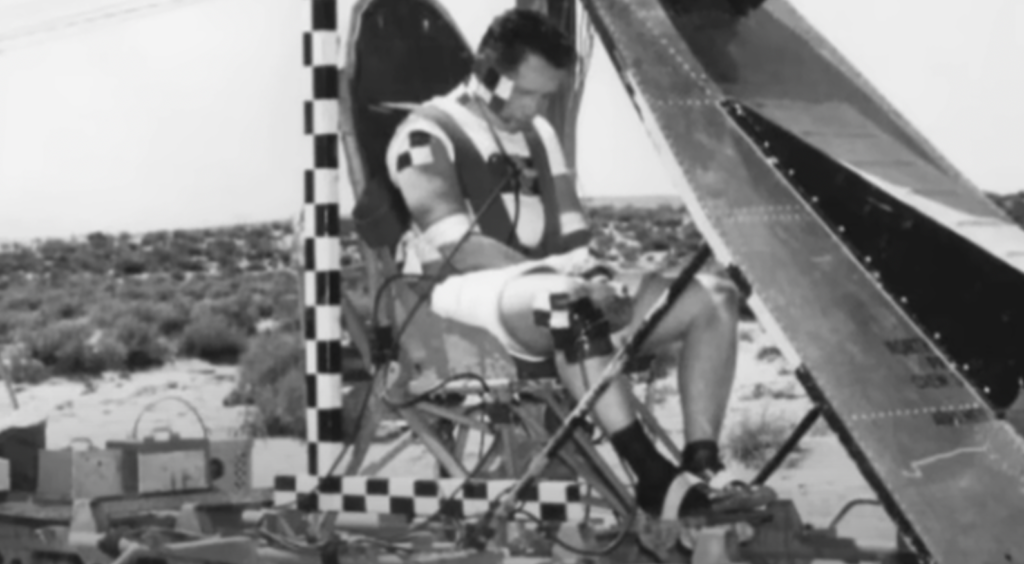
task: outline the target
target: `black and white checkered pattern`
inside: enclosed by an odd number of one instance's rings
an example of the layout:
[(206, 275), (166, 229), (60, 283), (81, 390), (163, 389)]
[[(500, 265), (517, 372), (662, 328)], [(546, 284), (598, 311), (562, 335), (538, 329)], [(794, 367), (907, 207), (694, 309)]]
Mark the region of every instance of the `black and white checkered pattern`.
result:
[(534, 303), (533, 312), (535, 325), (548, 329), (551, 333), (555, 349), (564, 352), (571, 352), (575, 347), (575, 334), (572, 329), (571, 306), (571, 295), (563, 293), (554, 293), (547, 295), (539, 295)]
[(397, 160), (396, 169), (400, 172), (405, 169), (411, 167), (416, 167), (430, 164), (434, 161), (431, 146), (431, 135), (425, 131), (413, 130), (406, 136), (404, 141), (405, 145), (400, 152)]
[(481, 78), (474, 75), (470, 77), (470, 89), (474, 92), (495, 112), (501, 112), (505, 105), (511, 97), (515, 87), (515, 83), (491, 66), (483, 72)]
[(311, 70), (311, 91), (305, 105), (305, 131), (312, 143), (313, 157), (312, 167), (305, 173), (304, 222), (304, 252), (303, 293), (304, 305), (307, 448), (308, 452), (307, 471), (311, 476), (325, 477), (342, 450), (341, 297), (340, 184), (339, 99), (340, 38), (338, 32), (338, 3), (334, 0), (307, 0), (311, 18), (311, 30), (304, 33), (304, 65)]
[(571, 295), (563, 293), (538, 296), (533, 305), (534, 324), (546, 328), (551, 332), (554, 349), (563, 353), (567, 362), (571, 364), (576, 364), (588, 358), (613, 354), (615, 348), (611, 340), (609, 324), (603, 312), (587, 297), (578, 297), (574, 299)]
[[(305, 511), (333, 511), (345, 513), (363, 513), (401, 515), (411, 518), (431, 516), (438, 512), (458, 519), (478, 517), (487, 512), (491, 502), (496, 501), (515, 484), (514, 480), (475, 480), (467, 482), (461, 479), (380, 478), (364, 476), (338, 476), (321, 479), (311, 476), (279, 477), (275, 484), (274, 505), (296, 504)], [(581, 522), (585, 520), (588, 500), (593, 494), (588, 484), (571, 481), (540, 481), (522, 491), (519, 501), (523, 510), (545, 521), (564, 522)], [(306, 495), (320, 485), (318, 493)]]

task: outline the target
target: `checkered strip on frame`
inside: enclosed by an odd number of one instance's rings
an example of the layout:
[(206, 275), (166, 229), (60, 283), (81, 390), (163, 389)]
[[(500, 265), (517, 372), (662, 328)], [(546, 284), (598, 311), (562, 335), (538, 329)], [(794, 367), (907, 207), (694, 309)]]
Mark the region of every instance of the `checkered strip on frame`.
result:
[(310, 69), (310, 96), (304, 103), (305, 132), (312, 143), (313, 166), (305, 171), (303, 222), (304, 266), (303, 276), (307, 445), (308, 452), (307, 471), (314, 476), (328, 476), (331, 466), (342, 451), (341, 408), (341, 255), (339, 195), (340, 191), (339, 94), (340, 41), (336, 0), (307, 0), (311, 18), (311, 30), (304, 33), (304, 65)]
[[(274, 504), (278, 506), (297, 504), (310, 511), (402, 515), (410, 518), (431, 516), (438, 512), (457, 519), (479, 517), (487, 511), (491, 502), (497, 500), (515, 484), (515, 480), (474, 480), (464, 483), (464, 479), (422, 479), (393, 477), (383, 478), (356, 476), (318, 478), (314, 476), (278, 477), (275, 483)], [(584, 483), (569, 481), (540, 481), (524, 489), (519, 499), (521, 509), (545, 521), (564, 522), (582, 522), (586, 518), (588, 501), (593, 495), (591, 487)], [(315, 490), (319, 484), (319, 491), (304, 498), (304, 503), (299, 503), (299, 497)]]

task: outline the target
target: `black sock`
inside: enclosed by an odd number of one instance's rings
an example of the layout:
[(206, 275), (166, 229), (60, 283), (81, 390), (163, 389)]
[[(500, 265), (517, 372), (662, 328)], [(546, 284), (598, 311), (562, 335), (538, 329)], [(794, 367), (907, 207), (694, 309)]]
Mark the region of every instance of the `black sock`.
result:
[(674, 477), (678, 474), (679, 470), (660, 453), (638, 420), (627, 427), (610, 436), (611, 442), (616, 451), (627, 463), (637, 477), (637, 502), (641, 509), (653, 514), (660, 513), (660, 505)]
[(709, 474), (715, 474), (725, 469), (721, 459), (717, 443), (711, 440), (700, 440), (687, 443), (682, 454), (682, 466), (684, 470), (700, 476), (705, 476)]

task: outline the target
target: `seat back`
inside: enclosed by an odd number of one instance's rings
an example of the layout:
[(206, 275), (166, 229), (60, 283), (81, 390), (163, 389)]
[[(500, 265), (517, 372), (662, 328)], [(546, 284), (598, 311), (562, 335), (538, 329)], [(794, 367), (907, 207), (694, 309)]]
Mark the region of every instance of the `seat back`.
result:
[(357, 230), (365, 242), (376, 248), (385, 248), (392, 252), (409, 224), (409, 215), (401, 196), (390, 181), (385, 160), (386, 150), (393, 133), (406, 114), (406, 108), (451, 91), (470, 73), (473, 55), (455, 24), (439, 4), (433, 0), (372, 0), (357, 16), (361, 21), (351, 47), (346, 84), (352, 123), (366, 185), (360, 187), (354, 215)]

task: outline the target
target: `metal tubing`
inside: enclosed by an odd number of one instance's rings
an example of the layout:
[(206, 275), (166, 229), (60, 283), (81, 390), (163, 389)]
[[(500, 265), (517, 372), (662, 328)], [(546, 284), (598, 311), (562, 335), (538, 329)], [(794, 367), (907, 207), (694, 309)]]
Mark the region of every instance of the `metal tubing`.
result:
[(815, 406), (807, 413), (785, 442), (759, 472), (752, 482), (755, 485), (763, 485), (772, 474), (777, 470), (803, 437), (817, 421), (821, 414), (821, 406)]

